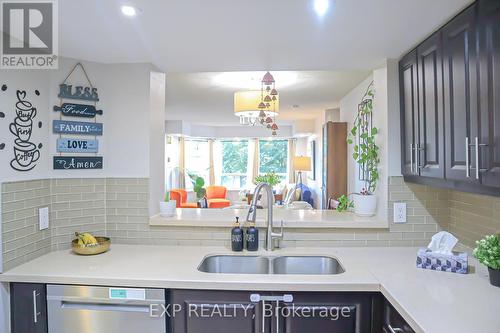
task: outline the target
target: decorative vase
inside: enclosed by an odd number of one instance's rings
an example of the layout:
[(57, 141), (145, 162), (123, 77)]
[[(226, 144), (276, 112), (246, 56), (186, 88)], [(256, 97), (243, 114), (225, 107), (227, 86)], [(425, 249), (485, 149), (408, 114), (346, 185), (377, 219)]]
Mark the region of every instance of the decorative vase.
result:
[(500, 270), (496, 270), (489, 267), (488, 266), (489, 276), (489, 277), (491, 285), (498, 287), (500, 287)]
[(176, 200), (172, 200), (168, 201), (160, 201), (160, 215), (163, 217), (172, 217), (175, 215), (176, 211)]
[(353, 194), (354, 209), (354, 213), (359, 216), (372, 216), (376, 214), (377, 202), (377, 196), (370, 194), (365, 195), (357, 194)]

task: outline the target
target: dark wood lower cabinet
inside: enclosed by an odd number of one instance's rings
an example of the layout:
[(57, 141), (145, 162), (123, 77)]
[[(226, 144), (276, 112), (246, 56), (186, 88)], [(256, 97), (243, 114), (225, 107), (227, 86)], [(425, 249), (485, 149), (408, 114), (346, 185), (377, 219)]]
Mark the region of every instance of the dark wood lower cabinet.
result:
[(383, 323), (382, 332), (385, 333), (416, 333), (403, 318), (394, 308), (387, 300), (384, 300), (383, 313)]
[[(167, 331), (171, 333), (287, 333), (321, 332), (344, 333), (414, 333), (412, 329), (380, 293), (372, 292), (295, 292), (196, 290), (174, 290), (166, 290), (166, 300), (170, 315), (167, 322)], [(11, 311), (11, 333), (48, 333), (46, 290), (46, 284), (10, 283)], [(108, 333), (120, 333), (111, 328)]]
[(46, 284), (16, 283), (10, 283), (10, 290), (11, 318), (11, 333), (47, 333), (47, 315), (46, 292)]
[(256, 304), (250, 301), (251, 292), (241, 291), (219, 291), (197, 290), (172, 290), (170, 293), (170, 300), (171, 304), (180, 305), (181, 309), (170, 322), (170, 332), (175, 333), (199, 333), (216, 332), (221, 333), (228, 332), (247, 333), (270, 332), (270, 322), (262, 322), (262, 316), (263, 310), (261, 304)]
[[(172, 290), (170, 300), (172, 304), (181, 304), (183, 309), (171, 320), (171, 333), (203, 333), (207, 332), (230, 333), (292, 333), (315, 332), (370, 333), (380, 332), (380, 326), (377, 330), (374, 306), (375, 299), (379, 299), (380, 295), (375, 293), (337, 292), (258, 292), (183, 290)], [(262, 300), (255, 302), (250, 301), (252, 293), (260, 296)], [(294, 300), (286, 299), (291, 296)]]

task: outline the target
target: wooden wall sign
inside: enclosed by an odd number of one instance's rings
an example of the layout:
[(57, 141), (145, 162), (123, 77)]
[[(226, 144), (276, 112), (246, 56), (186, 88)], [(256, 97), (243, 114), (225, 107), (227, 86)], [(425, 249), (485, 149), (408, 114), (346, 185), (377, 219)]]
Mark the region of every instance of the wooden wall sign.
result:
[(76, 86), (74, 90), (72, 85), (64, 84), (64, 83), (59, 85), (60, 90), (59, 91), (58, 98), (71, 99), (75, 99), (91, 101), (99, 101), (97, 90), (97, 88), (86, 87), (80, 86)]
[(91, 105), (80, 104), (68, 103), (63, 103), (62, 106), (54, 106), (53, 109), (55, 111), (60, 111), (65, 116), (67, 116), (93, 118), (98, 114), (100, 115), (104, 114), (102, 110), (96, 110), (95, 106)]
[(76, 153), (98, 153), (98, 141), (96, 140), (79, 139), (69, 138), (61, 138), (57, 140), (57, 152)]
[(83, 122), (71, 121), (53, 120), (53, 132), (59, 134), (67, 134), (90, 135), (94, 135), (92, 136), (102, 135), (103, 127), (102, 123)]
[(84, 156), (53, 156), (53, 170), (68, 170), (103, 169), (103, 158), (100, 156), (94, 156), (90, 157)]

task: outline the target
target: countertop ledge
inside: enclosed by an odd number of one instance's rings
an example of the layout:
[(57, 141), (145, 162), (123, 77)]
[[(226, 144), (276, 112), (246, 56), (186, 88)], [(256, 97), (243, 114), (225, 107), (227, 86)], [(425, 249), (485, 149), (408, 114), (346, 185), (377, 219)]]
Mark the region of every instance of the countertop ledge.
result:
[(256, 275), (214, 274), (199, 272), (197, 268), (203, 258), (211, 254), (231, 254), (225, 247), (206, 247), (138, 245), (124, 245), (114, 244), (109, 252), (96, 256), (78, 256), (68, 250), (53, 252), (12, 269), (0, 275), (0, 282), (19, 282), (165, 288), (226, 290), (299, 291), (380, 291), (395, 307), (417, 333), (437, 333), (449, 332), (460, 333), (483, 332), (496, 332), (500, 326), (498, 311), (500, 307), (500, 289), (489, 285), (487, 270), (474, 259), (470, 258), (471, 273), (466, 275), (424, 270), (415, 267), (416, 248), (286, 248), (272, 252), (242, 253), (249, 255), (324, 255), (338, 258), (346, 271), (342, 274), (326, 276), (302, 275)]
[[(349, 212), (340, 213), (330, 210), (290, 210), (283, 208), (274, 208), (273, 213), (274, 226), (279, 226), (281, 219), (285, 228), (317, 228), (321, 229), (332, 228), (365, 228), (379, 229), (388, 228), (388, 221), (380, 219), (376, 217), (361, 217)], [(233, 226), (236, 217), (240, 217), (240, 222), (244, 222), (247, 214), (247, 209), (194, 209), (178, 208), (174, 217), (163, 217), (159, 215), (151, 216), (149, 224), (153, 226), (176, 227), (216, 227), (220, 228)], [(257, 218), (256, 223), (257, 227), (264, 227), (267, 209), (259, 209), (257, 213)]]

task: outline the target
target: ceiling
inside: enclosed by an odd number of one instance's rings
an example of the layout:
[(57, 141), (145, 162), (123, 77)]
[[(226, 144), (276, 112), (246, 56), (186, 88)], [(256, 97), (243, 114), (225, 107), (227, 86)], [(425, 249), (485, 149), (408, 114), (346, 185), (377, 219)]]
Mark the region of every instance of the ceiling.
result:
[[(204, 72), (262, 70), (369, 70), (380, 66), (386, 58), (398, 58), (472, 1), (462, 0), (331, 0), (328, 12), (320, 19), (313, 10), (313, 0), (108, 0), (59, 0), (60, 54), (67, 57), (110, 63), (151, 62), (165, 72)], [(122, 4), (133, 5), (141, 9), (142, 13), (135, 17), (124, 17), (119, 9)]]
[[(238, 117), (233, 115), (233, 100), (234, 92), (238, 90), (260, 90), (260, 81), (265, 72), (206, 72), (204, 73), (173, 73), (167, 76), (166, 115), (167, 120), (183, 120), (195, 123), (215, 126), (222, 125), (233, 125), (238, 123)], [(280, 95), (280, 113), (277, 118), (278, 124), (285, 124), (297, 120), (314, 119), (321, 115), (325, 109), (338, 107), (339, 100), (351, 89), (368, 77), (370, 71), (288, 71), (284, 72), (274, 71), (272, 73), (276, 81), (276, 86)]]

